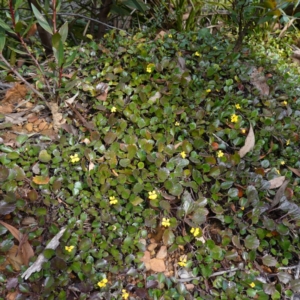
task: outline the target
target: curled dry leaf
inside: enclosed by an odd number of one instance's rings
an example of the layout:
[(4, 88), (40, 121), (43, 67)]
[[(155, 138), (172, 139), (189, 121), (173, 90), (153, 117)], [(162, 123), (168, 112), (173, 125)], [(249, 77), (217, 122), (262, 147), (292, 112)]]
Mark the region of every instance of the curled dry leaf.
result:
[(296, 175), (300, 177), (300, 169), (296, 169), (288, 166), (289, 169)]
[(0, 221), (0, 224), (7, 228), (14, 237), (19, 241), (20, 245), (20, 249), (22, 260), (22, 261), (24, 264), (24, 265), (28, 266), (29, 262), (29, 260), (33, 255), (34, 257), (34, 252), (31, 246), (28, 241), (22, 241), (22, 233), (17, 229), (15, 227), (8, 224), (2, 221)]
[(277, 177), (268, 181), (270, 185), (269, 189), (275, 189), (281, 186), (282, 186), (283, 183), (285, 179), (285, 176), (279, 176), (281, 177)]
[(248, 152), (252, 150), (255, 145), (255, 137), (253, 129), (251, 123), (250, 126), (249, 132), (246, 138), (244, 146), (239, 150), (239, 154), (242, 159)]
[[(280, 201), (281, 199), (284, 195), (285, 190), (289, 182), (288, 180), (285, 180), (281, 185), (277, 192), (276, 193), (276, 194), (271, 204), (271, 208), (275, 207)], [(282, 177), (284, 177), (283, 175)]]

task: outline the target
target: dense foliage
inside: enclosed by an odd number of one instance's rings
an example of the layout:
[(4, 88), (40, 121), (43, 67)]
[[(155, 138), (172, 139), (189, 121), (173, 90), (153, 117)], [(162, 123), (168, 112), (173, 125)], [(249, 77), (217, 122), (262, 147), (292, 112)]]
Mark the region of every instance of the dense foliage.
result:
[[(280, 267), (298, 264), (299, 190), (299, 91), (293, 87), (300, 81), (297, 70), (289, 67), (270, 40), (268, 45), (251, 46), (240, 54), (233, 53), (233, 44), (223, 37), (211, 35), (206, 28), (196, 32), (182, 33), (170, 32), (160, 39), (139, 32), (129, 36), (110, 32), (100, 43), (93, 41), (81, 47), (67, 49), (67, 57), (76, 53), (73, 64), (64, 70), (63, 86), (70, 85), (68, 98), (78, 92), (77, 104), (90, 127), (79, 124), (71, 110), (65, 111), (68, 132), (61, 130), (56, 143), (42, 136), (38, 138), (22, 135), (17, 138), (17, 147), (0, 145), (0, 179), (3, 199), (0, 203), (2, 214), (13, 213), (12, 224), (18, 224), (20, 232), (28, 232), (28, 239), (37, 255), (43, 252), (47, 260), (40, 271), (32, 274), (28, 280), (18, 278), (19, 299), (39, 299), (69, 299), (74, 292), (79, 299), (121, 299), (128, 291), (133, 298), (170, 299), (287, 299), (299, 290), (299, 280)], [(167, 246), (168, 273), (145, 271), (145, 252), (152, 243)], [(269, 76), (270, 96), (263, 96), (250, 84), (252, 68), (262, 65)], [(14, 244), (14, 237), (1, 225), (0, 251), (6, 253)], [(242, 159), (238, 153), (244, 144), (252, 125), (255, 136), (255, 147)], [(47, 244), (63, 226), (68, 226), (56, 249), (44, 249)], [(277, 191), (272, 186), (272, 179), (286, 178), (285, 190)], [(4, 283), (13, 275), (14, 269), (8, 264), (0, 279)], [(106, 97), (98, 91), (102, 85), (109, 87)], [(25, 215), (35, 220), (28, 226), (23, 223)], [(23, 77), (32, 69), (24, 66), (22, 72)], [(248, 40), (250, 46), (258, 41)]]

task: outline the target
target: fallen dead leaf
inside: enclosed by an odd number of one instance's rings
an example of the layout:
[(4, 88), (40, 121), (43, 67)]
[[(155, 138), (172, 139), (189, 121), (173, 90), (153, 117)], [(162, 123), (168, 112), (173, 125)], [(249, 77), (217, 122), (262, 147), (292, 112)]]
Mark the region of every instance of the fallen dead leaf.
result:
[(24, 265), (28, 266), (29, 262), (29, 259), (34, 256), (34, 252), (31, 246), (28, 241), (21, 241), (23, 236), (21, 232), (13, 226), (10, 225), (2, 221), (0, 221), (0, 225), (1, 224), (8, 229), (13, 236), (21, 243), (20, 251), (19, 251), (22, 256), (22, 261)]
[(281, 177), (277, 177), (268, 181), (270, 184), (269, 190), (270, 189), (275, 189), (281, 186), (283, 183), (285, 179), (285, 176), (279, 176)]
[(98, 94), (98, 96), (96, 98), (101, 101), (106, 101), (108, 94), (109, 88), (108, 84), (102, 82), (100, 83), (96, 86), (96, 91)]
[[(271, 208), (275, 207), (280, 201), (281, 199), (284, 195), (285, 190), (289, 182), (289, 180), (285, 180), (282, 184), (280, 188), (278, 189), (274, 198), (271, 204)], [(284, 177), (283, 175), (282, 177)]]
[(268, 96), (270, 91), (269, 87), (267, 83), (267, 80), (263, 73), (262, 74), (261, 69), (258, 69), (254, 67), (252, 68), (252, 72), (250, 76), (250, 83), (260, 92), (261, 96)]
[(53, 128), (55, 132), (59, 132), (58, 131), (65, 122), (66, 124), (66, 120), (63, 117), (62, 113), (59, 112), (59, 108), (56, 102), (50, 102), (49, 101), (48, 106), (51, 111), (53, 119)]
[(150, 261), (151, 259), (151, 255), (149, 251), (145, 251), (144, 254), (144, 255), (141, 259), (140, 257), (140, 261), (144, 262), (145, 263)]
[(0, 108), (0, 113), (5, 114), (9, 114), (13, 112), (14, 108), (15, 107), (11, 104), (4, 104), (6, 105), (1, 105)]
[(239, 150), (239, 154), (242, 159), (248, 152), (252, 150), (255, 145), (255, 137), (253, 129), (251, 123), (250, 126), (249, 132), (246, 138), (244, 146)]
[(151, 259), (149, 263), (152, 271), (157, 272), (164, 272), (166, 270), (165, 263), (163, 260), (155, 258)]
[(161, 31), (156, 35), (155, 40), (163, 38), (167, 33), (168, 32), (166, 32), (162, 30), (163, 31)]
[(15, 292), (8, 293), (6, 296), (6, 300), (15, 300), (19, 293), (18, 291), (13, 291)]
[(45, 176), (36, 176), (34, 177), (33, 178), (33, 182), (40, 185), (44, 185), (49, 183), (50, 179), (49, 177)]
[(289, 169), (296, 175), (300, 177), (300, 169), (296, 169), (288, 166)]
[(21, 267), (24, 263), (23, 259), (23, 255), (22, 255), (21, 251), (17, 251), (19, 250), (19, 247), (17, 245), (13, 245), (8, 252), (6, 256), (7, 261), (13, 268), (17, 272), (21, 270)]
[(24, 125), (24, 127), (28, 132), (32, 132), (33, 130), (33, 124), (32, 123), (28, 123)]
[(8, 90), (7, 91), (5, 96), (3, 100), (1, 101), (4, 103), (17, 103), (25, 97), (27, 93), (27, 89), (25, 85), (22, 85), (18, 83)]
[(195, 286), (194, 284), (186, 284), (186, 289), (189, 290), (193, 290)]
[(165, 246), (161, 246), (161, 247), (156, 256), (157, 259), (162, 259), (166, 258), (167, 254), (167, 247)]
[(159, 245), (156, 243), (152, 243), (146, 248), (151, 252)]

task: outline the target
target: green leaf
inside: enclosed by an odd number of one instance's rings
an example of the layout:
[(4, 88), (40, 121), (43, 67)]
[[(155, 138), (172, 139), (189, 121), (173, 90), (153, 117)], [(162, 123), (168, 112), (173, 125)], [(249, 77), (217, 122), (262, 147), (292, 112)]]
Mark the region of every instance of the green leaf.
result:
[(0, 52), (1, 54), (3, 50), (5, 45), (6, 40), (6, 36), (4, 31), (1, 27), (0, 30)]
[(59, 30), (59, 34), (61, 35), (61, 39), (62, 43), (65, 43), (66, 40), (68, 35), (68, 22), (65, 22), (61, 27)]
[(61, 33), (56, 32), (58, 33), (55, 33), (52, 37), (52, 45), (57, 51), (59, 47), (59, 42), (60, 42), (62, 38), (60, 34)]
[(246, 248), (251, 249), (257, 249), (259, 247), (260, 243), (259, 239), (255, 236), (251, 235), (248, 235), (245, 239), (244, 241), (245, 245)]
[(204, 223), (206, 222), (206, 217), (208, 214), (209, 213), (207, 209), (203, 208), (199, 208), (195, 210), (194, 214), (193, 214), (191, 219), (193, 223), (194, 222), (197, 226), (199, 226)]
[(164, 245), (169, 246), (167, 245), (172, 245), (174, 243), (175, 237), (175, 236), (172, 230), (170, 229), (166, 229), (163, 234), (163, 241)]
[(16, 0), (14, 6), (14, 10), (17, 11), (18, 9), (24, 2), (23, 0)]
[(50, 161), (51, 160), (51, 156), (52, 155), (48, 154), (47, 150), (41, 150), (39, 154), (39, 160), (44, 163), (46, 163)]
[(117, 134), (111, 131), (107, 132), (107, 133), (104, 138), (105, 143), (108, 144), (112, 144), (115, 140), (117, 138)]
[(166, 168), (160, 168), (157, 172), (158, 181), (161, 182), (163, 182), (167, 180), (170, 174), (170, 171)]
[(263, 264), (270, 267), (272, 266), (276, 266), (277, 262), (277, 261), (273, 256), (269, 255), (265, 255), (262, 259)]
[(45, 30), (52, 35), (53, 35), (53, 31), (49, 25), (46, 19), (45, 18), (33, 4), (31, 4), (33, 12), (40, 26)]
[(194, 201), (191, 196), (191, 195), (188, 191), (184, 191), (184, 192), (181, 198), (182, 203), (182, 207), (186, 215), (187, 215), (193, 211), (194, 207)]
[(4, 31), (11, 32), (9, 33), (15, 34), (13, 30), (5, 23), (4, 22), (1, 18), (0, 21), (0, 27), (4, 29)]

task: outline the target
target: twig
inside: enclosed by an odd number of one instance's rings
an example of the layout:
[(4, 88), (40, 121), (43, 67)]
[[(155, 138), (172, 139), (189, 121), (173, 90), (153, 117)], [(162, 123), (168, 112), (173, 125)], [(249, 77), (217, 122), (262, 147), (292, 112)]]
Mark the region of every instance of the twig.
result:
[(295, 279), (297, 280), (299, 278), (300, 268), (300, 262), (299, 262), (296, 269)]
[[(62, 12), (60, 13), (56, 13), (56, 15), (63, 15), (76, 17), (86, 19), (103, 25), (109, 28), (114, 29), (125, 32), (129, 35), (132, 35), (123, 29), (115, 27), (107, 24), (98, 20), (79, 14), (73, 13), (66, 13)], [(24, 20), (29, 19), (31, 19), (31, 17), (27, 17), (29, 18), (24, 18)], [(48, 15), (52, 15), (54, 13), (48, 13)], [(45, 17), (45, 14), (41, 14), (44, 15)]]
[(278, 270), (290, 270), (298, 268), (299, 265), (294, 265), (296, 266), (283, 267), (279, 267)]
[(215, 134), (212, 135), (215, 136), (218, 140), (222, 142), (229, 147), (229, 144), (227, 143)]
[[(210, 275), (209, 278), (221, 275), (228, 273), (238, 271), (236, 270), (240, 270), (240, 268), (235, 268), (231, 269), (222, 271), (216, 272)], [(201, 278), (201, 276), (197, 277), (193, 277), (187, 278), (177, 279), (178, 282), (185, 282), (195, 280), (197, 280)]]

